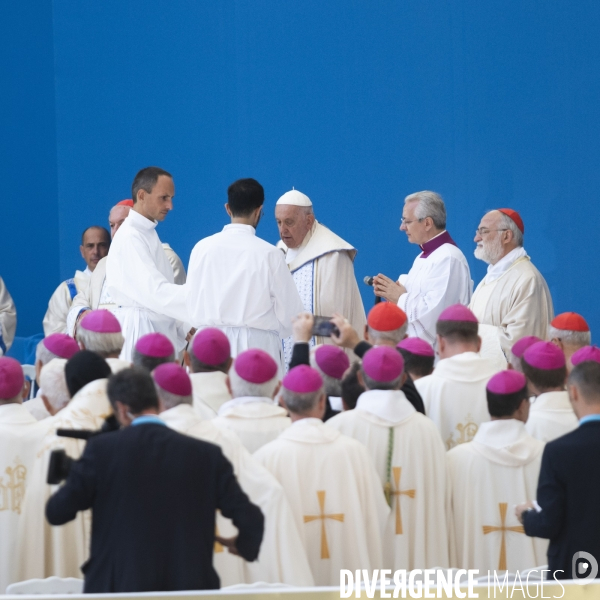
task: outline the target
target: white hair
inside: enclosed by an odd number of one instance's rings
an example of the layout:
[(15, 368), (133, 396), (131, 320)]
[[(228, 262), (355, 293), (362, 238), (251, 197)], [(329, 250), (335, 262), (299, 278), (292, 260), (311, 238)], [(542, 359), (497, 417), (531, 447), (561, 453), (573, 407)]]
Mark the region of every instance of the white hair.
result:
[(184, 404), (192, 405), (193, 401), (193, 395), (183, 396), (172, 393), (167, 391), (163, 389), (155, 382), (155, 386), (159, 399), (163, 402), (164, 411), (179, 405)]
[(391, 381), (387, 382), (380, 382), (373, 379), (367, 375), (361, 367), (361, 370), (366, 388), (369, 390), (396, 390), (400, 388), (400, 384), (402, 379), (402, 372), (399, 377)]
[(388, 331), (381, 331), (373, 329), (371, 326), (368, 326), (368, 334), (374, 345), (378, 345), (378, 343), (384, 340), (393, 342), (397, 344), (404, 339), (407, 331), (408, 325), (408, 321), (406, 321), (403, 326), (397, 329), (392, 330)]
[(36, 362), (40, 361), (42, 365), (45, 365), (54, 359), (58, 358), (58, 356), (46, 348), (44, 344), (44, 340), (41, 340), (36, 347)]
[(548, 340), (551, 340), (555, 338), (559, 339), (567, 344), (582, 348), (582, 347), (591, 345), (591, 331), (573, 331), (557, 329), (550, 325), (548, 329)]
[(300, 415), (305, 414), (309, 412), (316, 407), (319, 400), (323, 392), (323, 388), (322, 387), (315, 392), (305, 393), (296, 393), (286, 389), (287, 388), (282, 388), (281, 395), (286, 405), (290, 412)]
[(446, 212), (445, 205), (441, 196), (433, 191), (426, 190), (414, 193), (407, 196), (404, 201), (405, 205), (412, 202), (419, 202), (415, 209), (415, 215), (417, 219), (421, 220), (427, 217), (431, 217), (437, 229), (445, 229), (446, 225)]
[(310, 352), (310, 364), (321, 376), (323, 380), (324, 388), (326, 396), (341, 397), (341, 380), (335, 378), (324, 373), (316, 361), (315, 354), (318, 347), (313, 347)]
[(85, 347), (85, 349), (96, 353), (105, 358), (111, 354), (120, 353), (124, 343), (124, 339), (121, 332), (111, 333), (102, 333), (90, 331), (82, 327), (78, 327), (76, 335), (77, 341)]
[(523, 234), (512, 219), (504, 213), (500, 212), (500, 218), (499, 229), (505, 229), (510, 230), (513, 234), (513, 239), (518, 247), (523, 247)]
[(257, 384), (249, 382), (240, 377), (233, 366), (229, 371), (230, 384), (233, 398), (248, 397), (260, 397), (273, 398), (273, 396), (278, 384), (278, 376), (277, 373), (273, 379), (261, 384)]
[(44, 395), (55, 410), (58, 411), (68, 404), (70, 397), (67, 386), (65, 375), (65, 366), (68, 360), (61, 358), (55, 358), (43, 366), (40, 376), (40, 386)]
[(521, 358), (516, 356), (511, 352), (510, 355), (510, 363), (515, 371), (522, 373), (523, 373), (523, 371), (521, 363)]

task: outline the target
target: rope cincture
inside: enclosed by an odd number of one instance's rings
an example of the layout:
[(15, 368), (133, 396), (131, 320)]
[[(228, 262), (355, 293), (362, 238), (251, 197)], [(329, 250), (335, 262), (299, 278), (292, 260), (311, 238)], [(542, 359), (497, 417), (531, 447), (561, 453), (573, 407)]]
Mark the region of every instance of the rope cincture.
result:
[(392, 458), (394, 446), (394, 428), (390, 426), (389, 430), (388, 445), (388, 451), (386, 469), (386, 481), (384, 487), (384, 493), (386, 500), (387, 504), (391, 507), (392, 490), (391, 478), (392, 472)]

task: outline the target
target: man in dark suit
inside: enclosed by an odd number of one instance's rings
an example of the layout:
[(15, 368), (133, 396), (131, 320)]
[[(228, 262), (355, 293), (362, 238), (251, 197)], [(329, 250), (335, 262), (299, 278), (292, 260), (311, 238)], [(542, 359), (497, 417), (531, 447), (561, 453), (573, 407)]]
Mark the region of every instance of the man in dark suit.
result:
[(264, 519), (260, 509), (251, 503), (238, 484), (230, 464), (218, 446), (180, 434), (169, 428), (158, 418), (159, 402), (153, 381), (147, 372), (134, 368), (122, 371), (110, 378), (107, 391), (117, 418), (125, 427), (119, 431), (95, 436), (88, 441), (81, 460), (73, 464), (66, 482), (48, 501), (45, 513), (50, 524), (60, 525), (74, 519), (77, 512), (91, 508), (93, 516), (90, 560), (83, 566), (86, 593), (105, 593), (212, 589), (220, 587), (219, 578), (212, 565), (216, 509), (232, 520), (239, 531), (237, 538), (217, 540), (229, 547), (229, 551), (251, 562), (257, 558), (263, 534)]
[(579, 420), (579, 428), (547, 444), (543, 454), (537, 492), (537, 502), (541, 511), (530, 502), (515, 507), (517, 518), (523, 523), (526, 535), (550, 539), (548, 551), (548, 567), (557, 579), (577, 579), (598, 577), (598, 565), (600, 561), (600, 459), (600, 364), (590, 361), (581, 363), (574, 368), (568, 379), (568, 391), (572, 406)]

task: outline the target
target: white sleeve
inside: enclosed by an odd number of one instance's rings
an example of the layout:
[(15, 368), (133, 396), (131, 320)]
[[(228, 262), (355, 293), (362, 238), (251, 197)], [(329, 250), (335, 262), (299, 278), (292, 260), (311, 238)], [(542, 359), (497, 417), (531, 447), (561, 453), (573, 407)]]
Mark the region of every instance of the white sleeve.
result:
[(280, 337), (284, 339), (292, 334), (292, 319), (304, 310), (302, 302), (292, 276), (286, 263), (283, 253), (278, 250), (270, 254), (272, 276), (270, 293), (276, 316), (280, 326), (279, 331)]
[(67, 285), (64, 281), (56, 288), (49, 301), (47, 311), (43, 319), (43, 330), (46, 337), (54, 333), (67, 333), (66, 324), (67, 316), (71, 303), (71, 295)]

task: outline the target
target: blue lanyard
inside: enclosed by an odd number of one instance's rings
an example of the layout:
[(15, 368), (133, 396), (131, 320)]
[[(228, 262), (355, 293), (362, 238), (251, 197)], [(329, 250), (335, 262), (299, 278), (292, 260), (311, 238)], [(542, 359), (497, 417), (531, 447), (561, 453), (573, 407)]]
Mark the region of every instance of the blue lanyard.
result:
[(150, 423), (159, 425), (166, 426), (166, 423), (156, 416), (154, 415), (143, 415), (136, 418), (132, 421), (131, 425), (135, 426), (138, 425)]

